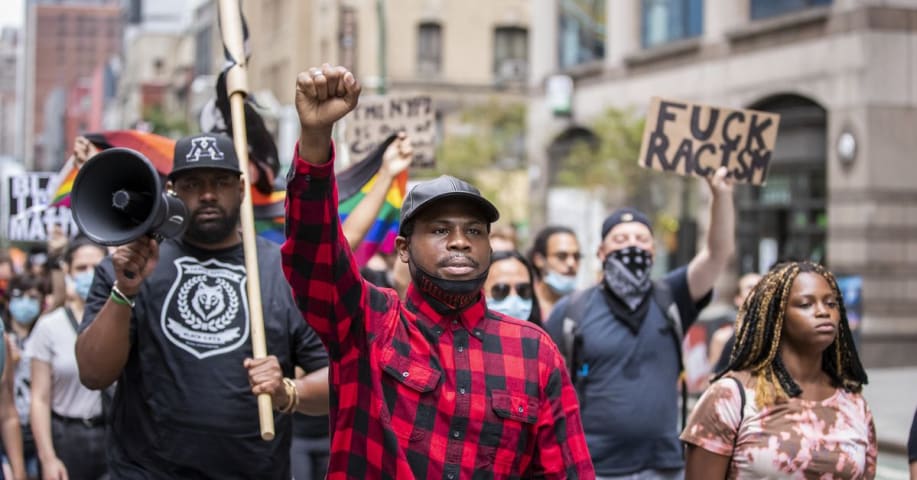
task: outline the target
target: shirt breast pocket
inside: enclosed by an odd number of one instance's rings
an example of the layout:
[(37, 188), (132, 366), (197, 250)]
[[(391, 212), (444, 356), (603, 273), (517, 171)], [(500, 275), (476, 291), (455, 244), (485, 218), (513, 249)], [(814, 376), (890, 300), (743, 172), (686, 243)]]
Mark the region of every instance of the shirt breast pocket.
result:
[(384, 398), (383, 414), (388, 416), (393, 432), (400, 438), (415, 441), (422, 440), (433, 427), (436, 416), (437, 396), (435, 391), (439, 385), (442, 375), (440, 371), (427, 365), (422, 359), (403, 355), (388, 347), (383, 353), (382, 364), (383, 377), (382, 386)]
[(520, 392), (512, 392), (504, 390), (491, 390), (490, 410), (487, 414), (481, 433), (481, 440), (479, 446), (479, 454), (484, 462), (506, 467), (515, 468), (519, 467), (518, 463), (523, 455), (530, 454), (531, 447), (534, 443), (535, 428), (540, 408), (540, 400)]

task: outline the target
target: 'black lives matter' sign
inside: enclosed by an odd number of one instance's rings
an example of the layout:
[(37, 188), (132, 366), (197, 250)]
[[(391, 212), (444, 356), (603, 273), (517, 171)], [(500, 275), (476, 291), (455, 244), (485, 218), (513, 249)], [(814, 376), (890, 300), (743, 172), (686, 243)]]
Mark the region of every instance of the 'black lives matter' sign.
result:
[(727, 167), (730, 177), (739, 182), (760, 185), (764, 183), (775, 145), (780, 117), (776, 114), (752, 110), (737, 110), (653, 97), (647, 115), (639, 161), (642, 167), (690, 176), (708, 176), (721, 166)]
[(407, 96), (403, 95), (385, 96), (362, 96), (356, 109), (346, 117), (346, 131), (345, 136), (352, 162), (360, 161), (394, 132), (405, 131), (411, 142), (414, 153), (413, 167), (432, 167), (434, 163), (435, 138), (436, 132), (434, 107), (431, 97), (422, 95)]
[(26, 172), (21, 174), (13, 175), (8, 178), (7, 190), (9, 197), (4, 202), (6, 211), (4, 217), (8, 219), (5, 235), (8, 240), (14, 242), (46, 242), (54, 226), (60, 226), (64, 234), (71, 238), (78, 233), (77, 227), (73, 219), (69, 208), (61, 206), (54, 207), (48, 206), (50, 197), (54, 193), (48, 191), (48, 185), (55, 174), (50, 172)]

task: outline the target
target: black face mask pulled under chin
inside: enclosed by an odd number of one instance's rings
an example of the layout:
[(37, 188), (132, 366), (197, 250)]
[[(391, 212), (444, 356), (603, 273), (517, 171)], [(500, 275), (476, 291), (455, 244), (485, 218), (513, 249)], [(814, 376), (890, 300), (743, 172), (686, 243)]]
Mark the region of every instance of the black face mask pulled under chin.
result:
[(633, 312), (643, 303), (652, 286), (650, 276), (653, 259), (651, 254), (647, 251), (634, 246), (612, 252), (606, 256), (604, 263), (604, 282), (607, 289)]
[(487, 269), (478, 277), (467, 280), (449, 280), (437, 277), (425, 271), (415, 264), (413, 260), (409, 260), (409, 268), (413, 281), (421, 293), (434, 300), (433, 305), (438, 312), (445, 313), (459, 311), (464, 309), (478, 301), (484, 283), (488, 275)]

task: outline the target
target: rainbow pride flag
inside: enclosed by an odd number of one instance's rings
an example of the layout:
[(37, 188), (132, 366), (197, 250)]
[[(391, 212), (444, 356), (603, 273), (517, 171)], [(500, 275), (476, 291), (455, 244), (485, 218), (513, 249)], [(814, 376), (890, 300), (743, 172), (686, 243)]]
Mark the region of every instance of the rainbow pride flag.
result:
[[(394, 250), (394, 241), (397, 236), (400, 223), (400, 210), (406, 194), (408, 173), (404, 170), (392, 183), (386, 195), (385, 201), (377, 213), (375, 221), (364, 239), (354, 253), (358, 265), (363, 266), (377, 251), (391, 254)], [(371, 189), (377, 180), (378, 172), (382, 165), (384, 151), (397, 137), (393, 134), (383, 142), (368, 156), (337, 175), (339, 195), (339, 214), (342, 223)]]
[(261, 192), (252, 186), (250, 190), (251, 194), (256, 234), (266, 239), (278, 244), (282, 244), (285, 239), (284, 229), (285, 219), (284, 203), (286, 194), (285, 190), (276, 190), (269, 195)]
[[(398, 176), (389, 188), (385, 200), (365, 238), (354, 253), (358, 265), (362, 266), (378, 251), (391, 254), (394, 250), (394, 241), (398, 233), (400, 222), (400, 209), (406, 194), (408, 172), (404, 171)], [(393, 134), (364, 159), (352, 165), (337, 176), (339, 195), (339, 214), (342, 223), (366, 196), (377, 180), (378, 172), (382, 165), (382, 153), (395, 138)], [(285, 191), (276, 191), (269, 196), (253, 190), (252, 196), (257, 234), (277, 243), (281, 243), (285, 240), (284, 229), (284, 203)]]
[(127, 148), (137, 151), (147, 157), (159, 173), (164, 176), (171, 172), (175, 140), (152, 133), (133, 130), (119, 130), (85, 134), (84, 136), (100, 150), (116, 147)]
[[(99, 150), (117, 147), (129, 148), (139, 151), (149, 159), (160, 174), (165, 175), (171, 170), (172, 162), (172, 157), (175, 141), (152, 133), (130, 130), (123, 130), (87, 134), (83, 135)], [(54, 207), (71, 207), (70, 194), (79, 169), (75, 165), (72, 159), (68, 159), (62, 168), (48, 186), (48, 191), (53, 192), (49, 206)]]
[(53, 192), (49, 206), (52, 207), (65, 207), (70, 208), (71, 204), (70, 194), (72, 190), (73, 184), (78, 172), (72, 159), (68, 159), (58, 174), (53, 178), (48, 186), (48, 191)]

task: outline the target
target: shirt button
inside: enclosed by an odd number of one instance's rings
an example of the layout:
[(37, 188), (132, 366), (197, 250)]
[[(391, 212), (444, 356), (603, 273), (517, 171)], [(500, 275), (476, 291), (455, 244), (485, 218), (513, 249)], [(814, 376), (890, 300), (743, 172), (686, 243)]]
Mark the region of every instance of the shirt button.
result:
[(466, 394), (466, 389), (463, 387), (459, 389), (459, 393), (463, 395)]
[(457, 349), (457, 351), (461, 353), (462, 352), (464, 351), (464, 348), (461, 346), (460, 345)]
[(409, 377), (409, 373), (408, 371), (404, 371), (403, 373), (402, 371), (402, 376), (405, 378)]
[(452, 436), (457, 439), (460, 437), (460, 432), (458, 431), (453, 431)]
[(455, 320), (452, 321), (453, 325), (457, 325), (458, 324), (458, 320), (453, 319)]
[(447, 477), (449, 480), (453, 480), (455, 477), (456, 476), (452, 473), (448, 473), (447, 476)]
[(480, 337), (482, 334), (483, 333), (479, 330), (477, 330), (473, 333), (478, 337)]
[(522, 406), (518, 407), (518, 413), (523, 413), (524, 412), (524, 408)]

